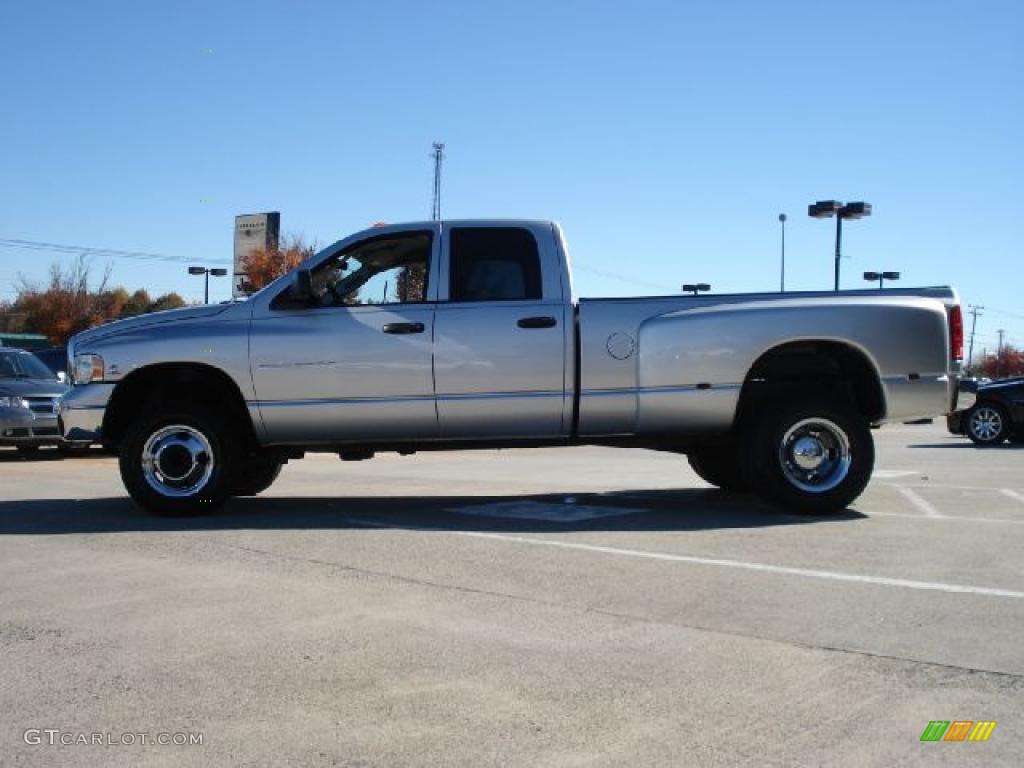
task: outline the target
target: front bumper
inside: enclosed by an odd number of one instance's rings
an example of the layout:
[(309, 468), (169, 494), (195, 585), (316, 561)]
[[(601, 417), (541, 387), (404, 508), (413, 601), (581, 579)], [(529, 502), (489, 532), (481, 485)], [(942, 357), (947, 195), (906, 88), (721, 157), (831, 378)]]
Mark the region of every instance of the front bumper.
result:
[(64, 442), (59, 427), (57, 418), (53, 416), (39, 416), (24, 408), (1, 408), (0, 413), (0, 446), (27, 446), (56, 445)]
[(102, 428), (105, 411), (114, 387), (113, 383), (95, 383), (76, 387), (65, 394), (61, 401), (58, 419), (61, 432), (65, 440), (73, 442), (101, 442)]

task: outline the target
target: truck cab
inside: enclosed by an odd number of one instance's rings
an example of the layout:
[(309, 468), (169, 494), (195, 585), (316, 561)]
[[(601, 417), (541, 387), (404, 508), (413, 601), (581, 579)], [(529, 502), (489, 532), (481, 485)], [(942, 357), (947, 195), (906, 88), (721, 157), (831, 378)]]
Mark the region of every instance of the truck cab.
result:
[(571, 427), (572, 401), (573, 319), (570, 282), (557, 228), (549, 222), (512, 222), (451, 221), (382, 227), (339, 242), (322, 252), (301, 271), (252, 298), (251, 373), (263, 440), (275, 443), (461, 439), (479, 436), (479, 419), (486, 417), (488, 438), (567, 438)]

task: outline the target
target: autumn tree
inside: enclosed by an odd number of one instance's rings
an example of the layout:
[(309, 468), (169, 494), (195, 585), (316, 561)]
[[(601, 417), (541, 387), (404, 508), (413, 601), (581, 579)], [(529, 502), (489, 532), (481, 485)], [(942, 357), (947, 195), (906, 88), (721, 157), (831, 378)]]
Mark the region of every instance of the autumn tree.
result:
[(79, 258), (68, 268), (52, 265), (47, 283), (39, 285), (22, 278), (15, 300), (4, 308), (8, 327), (16, 322), (18, 331), (41, 333), (53, 343), (59, 345), (78, 332), (111, 320), (167, 309), (183, 307), (187, 304), (179, 294), (172, 292), (152, 299), (144, 288), (130, 294), (124, 287), (106, 288), (112, 268), (106, 268), (96, 287), (90, 287), (90, 263), (84, 258)]
[(255, 250), (240, 260), (240, 271), (246, 274), (246, 289), (251, 292), (255, 292), (296, 267), (316, 252), (316, 243), (307, 244), (302, 235), (285, 235), (277, 247)]
[(977, 367), (977, 371), (983, 376), (994, 379), (1024, 375), (1024, 352), (1013, 345), (1007, 344), (998, 353), (986, 355)]
[(152, 301), (151, 297), (146, 289), (138, 289), (128, 297), (125, 303), (123, 311), (123, 316), (136, 316), (148, 312)]
[(403, 303), (410, 302), (420, 302), (425, 300), (426, 274), (426, 267), (421, 264), (413, 264), (404, 266), (398, 277), (396, 289), (398, 301)]
[(51, 267), (48, 281), (43, 287), (22, 279), (12, 311), (25, 314), (25, 330), (43, 334), (54, 344), (63, 343), (72, 335), (109, 319), (107, 303), (101, 297), (105, 292), (111, 269), (106, 267), (96, 290), (90, 290), (90, 264), (84, 257), (80, 257), (66, 269), (56, 264)]
[(151, 302), (145, 312), (154, 312), (180, 308), (184, 307), (188, 304), (177, 292), (171, 292), (159, 296)]

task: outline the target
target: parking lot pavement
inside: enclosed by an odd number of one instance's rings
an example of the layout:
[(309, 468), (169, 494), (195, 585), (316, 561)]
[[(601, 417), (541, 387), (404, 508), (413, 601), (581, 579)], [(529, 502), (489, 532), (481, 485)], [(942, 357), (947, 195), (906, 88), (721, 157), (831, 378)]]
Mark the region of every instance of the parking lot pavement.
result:
[[(980, 450), (936, 425), (886, 427), (877, 432), (876, 479), (851, 510), (823, 520), (782, 514), (749, 497), (726, 495), (704, 485), (677, 455), (592, 448), (388, 456), (355, 464), (320, 455), (290, 464), (267, 495), (235, 502), (214, 517), (186, 520), (149, 518), (125, 498), (112, 457), (29, 461), (0, 453), (0, 763), (17, 765), (723, 765), (1019, 765), (1024, 727), (1024, 446)], [(35, 727), (73, 734), (202, 733), (202, 746), (71, 745), (26, 744), (24, 732)], [(998, 722), (987, 743), (919, 741), (933, 720)]]

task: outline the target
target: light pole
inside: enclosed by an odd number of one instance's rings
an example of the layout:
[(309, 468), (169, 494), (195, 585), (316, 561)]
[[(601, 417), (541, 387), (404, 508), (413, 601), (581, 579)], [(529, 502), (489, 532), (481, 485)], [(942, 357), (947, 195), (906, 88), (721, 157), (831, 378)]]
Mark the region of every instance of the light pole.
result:
[(863, 273), (863, 278), (867, 281), (871, 282), (878, 281), (880, 290), (884, 289), (884, 280), (894, 281), (900, 279), (900, 272), (891, 271), (879, 272), (868, 271)]
[(781, 226), (781, 265), (780, 288), (780, 292), (785, 292), (785, 223), (787, 220), (787, 216), (785, 213), (781, 213), (777, 216)]
[(695, 297), (700, 292), (705, 292), (710, 291), (710, 284), (704, 283), (699, 283), (695, 284), (684, 284), (682, 287), (683, 292), (692, 292)]
[(814, 218), (829, 218), (836, 215), (837, 223), (835, 246), (835, 274), (834, 291), (839, 292), (842, 225), (843, 219), (857, 219), (871, 215), (872, 209), (871, 204), (863, 202), (853, 202), (844, 204), (840, 201), (830, 200), (826, 201), (819, 201), (808, 206), (808, 215)]
[(223, 268), (206, 268), (193, 266), (188, 268), (189, 275), (205, 275), (204, 304), (209, 304), (209, 279), (210, 275), (216, 276), (225, 276), (229, 273)]

